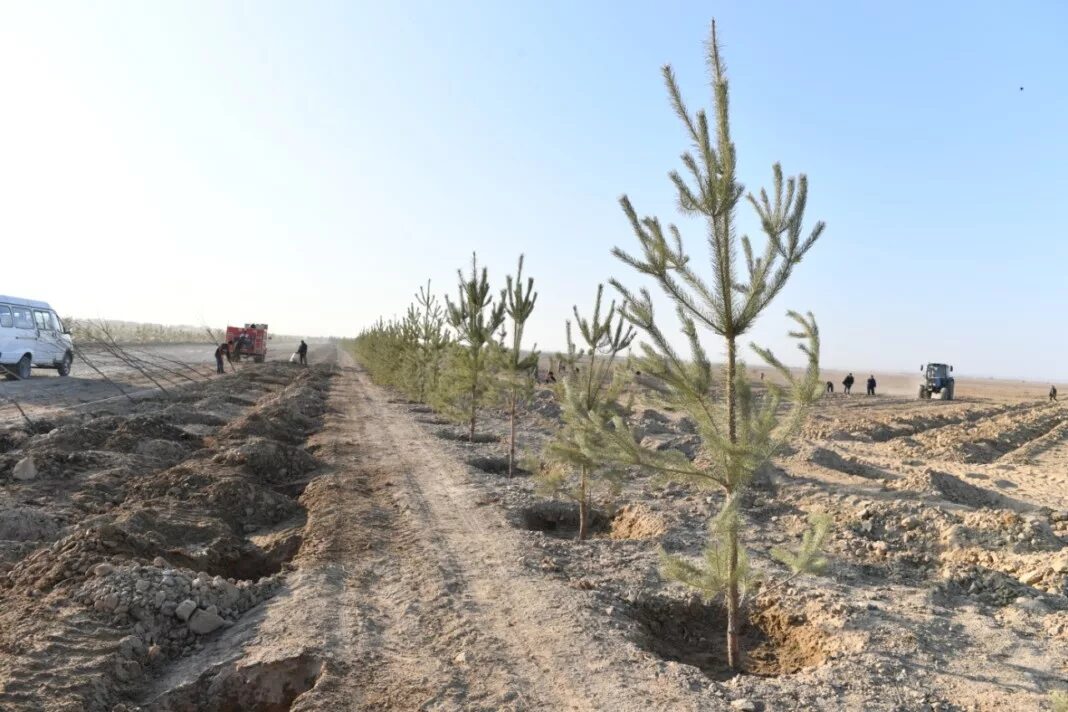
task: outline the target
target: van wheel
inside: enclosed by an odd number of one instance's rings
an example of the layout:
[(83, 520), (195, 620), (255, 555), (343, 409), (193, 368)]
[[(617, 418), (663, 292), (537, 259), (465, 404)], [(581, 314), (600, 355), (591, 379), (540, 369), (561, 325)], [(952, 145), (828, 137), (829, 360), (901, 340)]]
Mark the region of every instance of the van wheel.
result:
[(71, 369), (73, 360), (73, 356), (69, 352), (64, 355), (62, 360), (57, 367), (58, 376), (64, 377), (69, 376)]
[(25, 354), (20, 360), (17, 365), (16, 377), (20, 380), (30, 379), (31, 375), (31, 358), (29, 354)]

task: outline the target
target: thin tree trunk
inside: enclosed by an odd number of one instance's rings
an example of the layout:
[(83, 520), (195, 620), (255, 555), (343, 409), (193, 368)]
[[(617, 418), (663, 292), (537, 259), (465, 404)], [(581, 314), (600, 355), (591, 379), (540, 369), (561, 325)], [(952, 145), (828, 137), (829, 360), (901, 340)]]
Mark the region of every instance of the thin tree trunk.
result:
[[(741, 665), (739, 631), (740, 626), (739, 591), (737, 578), (738, 558), (738, 542), (737, 527), (731, 525), (728, 536), (728, 549), (729, 553), (728, 568), (729, 581), (726, 598), (727, 608), (727, 625), (726, 638), (729, 667), (734, 671)], [(729, 440), (733, 445), (737, 442), (736, 419), (736, 390), (735, 386), (736, 368), (736, 344), (733, 336), (727, 336), (727, 386), (728, 428)], [(732, 489), (728, 489), (725, 507), (732, 507), (735, 493)]]
[(588, 529), (588, 507), (587, 484), (587, 469), (583, 467), (581, 473), (579, 508), (579, 524), (578, 539), (581, 541), (587, 539)]
[(517, 396), (516, 389), (513, 385), (510, 406), (510, 440), (509, 449), (508, 472), (509, 479), (514, 476), (515, 447), (516, 435), (516, 406)]
[(469, 436), (469, 441), (474, 444), (475, 438), (475, 434), (477, 411), (477, 402), (476, 398), (477, 394), (478, 370), (477, 372), (477, 365), (473, 372), (471, 396), (471, 410)]

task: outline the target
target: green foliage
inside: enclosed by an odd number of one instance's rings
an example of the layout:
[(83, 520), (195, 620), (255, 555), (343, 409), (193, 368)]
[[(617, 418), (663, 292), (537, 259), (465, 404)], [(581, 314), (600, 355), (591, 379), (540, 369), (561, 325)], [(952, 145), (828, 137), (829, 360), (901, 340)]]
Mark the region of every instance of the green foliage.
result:
[(611, 422), (622, 414), (618, 399), (624, 384), (623, 375), (612, 368), (618, 355), (630, 345), (636, 333), (617, 312), (615, 302), (611, 303), (606, 313), (602, 314), (603, 285), (598, 285), (593, 314), (589, 319), (582, 317), (574, 306), (575, 321), (584, 345), (577, 346), (573, 337), (571, 320), (566, 323), (567, 353), (565, 360), (568, 366), (566, 372), (560, 374), (556, 390), (561, 404), (563, 424), (547, 447), (546, 458), (550, 464), (539, 475), (541, 490), (570, 497), (580, 505), (579, 539), (585, 538), (594, 485), (604, 485), (611, 492), (617, 489), (624, 472), (619, 464), (603, 457), (607, 441), (612, 437)]
[[(740, 661), (739, 610), (744, 564), (737, 500), (755, 473), (799, 428), (809, 405), (817, 398), (819, 378), (819, 332), (813, 316), (789, 312), (798, 329), (791, 333), (809, 362), (803, 374), (798, 377), (768, 350), (752, 345), (758, 357), (780, 374), (786, 386), (768, 381), (762, 395), (754, 392), (738, 359), (738, 342), (787, 282), (793, 270), (824, 231), (821, 221), (805, 236), (802, 226), (808, 188), (805, 175), (784, 180), (781, 166), (774, 164), (772, 197), (764, 190), (748, 194), (736, 178), (737, 153), (730, 134), (727, 82), (713, 22), (708, 57), (714, 100), (715, 138), (704, 110), (691, 114), (686, 107), (671, 67), (662, 69), (670, 101), (693, 145), (681, 156), (686, 176), (677, 171), (670, 173), (682, 214), (704, 218), (711, 264), (710, 278), (699, 274), (685, 250), (680, 230), (671, 223), (665, 228), (656, 217), (639, 217), (627, 195), (620, 202), (641, 247), (637, 256), (615, 247), (613, 254), (640, 273), (653, 278), (674, 305), (691, 355), (686, 359), (669, 343), (656, 320), (651, 295), (644, 287), (635, 292), (613, 279), (611, 283), (623, 297), (623, 313), (651, 342), (642, 344), (638, 367), (656, 382), (665, 405), (684, 411), (695, 421), (704, 446), (701, 456), (692, 463), (679, 453), (654, 452), (638, 445), (617, 419), (609, 456), (645, 467), (662, 476), (725, 491), (725, 506), (712, 527), (704, 567), (669, 559), (664, 572), (706, 592), (723, 590), (728, 612), (727, 648), (731, 667)], [(713, 386), (718, 377), (698, 336), (699, 327), (723, 338), (728, 362), (722, 376), (724, 403), (713, 400)], [(735, 209), (744, 195), (755, 210), (765, 238), (762, 250), (756, 250), (749, 236), (736, 234)], [(814, 532), (809, 542), (823, 539)]]
[(441, 305), (431, 293), (429, 281), (425, 288), (421, 288), (402, 319), (385, 322), (381, 319), (358, 336), (353, 343), (353, 353), (377, 383), (398, 389), (409, 398), (422, 402), (428, 400), (437, 390), (444, 355), (451, 342)]
[(413, 379), (411, 386), (415, 399), (421, 402), (427, 401), (438, 388), (443, 355), (451, 343), (451, 339), (447, 330), (444, 310), (430, 291), (430, 281), (417, 293), (415, 307), (416, 341), (411, 372)]
[(801, 545), (797, 551), (793, 552), (780, 548), (772, 549), (771, 554), (775, 559), (785, 564), (794, 575), (805, 573), (819, 574), (825, 570), (828, 562), (821, 552), (826, 539), (830, 532), (833, 520), (829, 515), (822, 513), (813, 513), (808, 516), (811, 528), (803, 533)]
[(720, 511), (710, 522), (709, 537), (704, 550), (702, 564), (692, 563), (683, 557), (661, 553), (662, 572), (666, 578), (678, 581), (699, 591), (706, 600), (711, 601), (728, 589), (733, 582), (744, 594), (754, 579), (744, 549), (738, 550), (736, 562), (731, 566), (730, 542), (737, 538), (740, 522), (736, 502)]
[(441, 403), (456, 415), (462, 414), (469, 423), (470, 440), (474, 440), (478, 409), (489, 399), (494, 385), (486, 370), (494, 364), (499, 346), (493, 342), (494, 334), (504, 321), (504, 302), (493, 303), (486, 269), (478, 270), (476, 257), (473, 253), (470, 278), (466, 278), (458, 269), (458, 300), (454, 303), (446, 296), (447, 316), (449, 324), (455, 331), (459, 347), (449, 349), (446, 364), (450, 388), (444, 394)]
[(533, 291), (534, 282), (531, 277), (523, 284), (523, 255), (519, 256), (516, 278), (507, 275), (505, 288), (501, 293), (500, 301), (512, 325), (512, 347), (504, 353), (504, 367), (500, 375), (510, 414), (509, 461), (509, 477), (514, 476), (515, 462), (517, 409), (521, 402), (528, 400), (533, 391), (539, 357), (536, 346), (525, 356), (522, 351), (522, 340), (526, 322), (531, 315), (537, 300), (537, 293)]

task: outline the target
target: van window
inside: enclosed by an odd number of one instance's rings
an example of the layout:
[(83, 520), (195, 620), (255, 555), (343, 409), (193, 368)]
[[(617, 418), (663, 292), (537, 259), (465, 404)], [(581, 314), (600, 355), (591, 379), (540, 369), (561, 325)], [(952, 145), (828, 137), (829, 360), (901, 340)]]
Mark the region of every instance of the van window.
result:
[(29, 308), (14, 306), (11, 308), (15, 327), (26, 329), (34, 329), (34, 324), (33, 317)]
[(51, 312), (50, 315), (53, 323), (53, 327), (57, 332), (62, 333), (64, 332), (64, 327), (62, 322), (58, 316), (53, 312)]
[(34, 315), (37, 328), (42, 331), (51, 331), (52, 327), (50, 314), (47, 312), (35, 310)]
[(0, 327), (7, 328), (12, 327), (13, 323), (11, 309), (6, 306), (0, 306)]

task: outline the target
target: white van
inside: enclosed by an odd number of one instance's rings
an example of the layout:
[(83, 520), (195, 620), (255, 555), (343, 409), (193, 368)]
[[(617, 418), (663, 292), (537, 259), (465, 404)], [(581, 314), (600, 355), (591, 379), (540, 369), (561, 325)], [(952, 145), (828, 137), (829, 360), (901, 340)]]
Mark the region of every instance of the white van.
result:
[(23, 299), (0, 295), (0, 364), (8, 371), (9, 377), (25, 379), (30, 377), (32, 367), (56, 368), (60, 376), (69, 375), (73, 359), (73, 346), (70, 334), (54, 311), (46, 302)]

